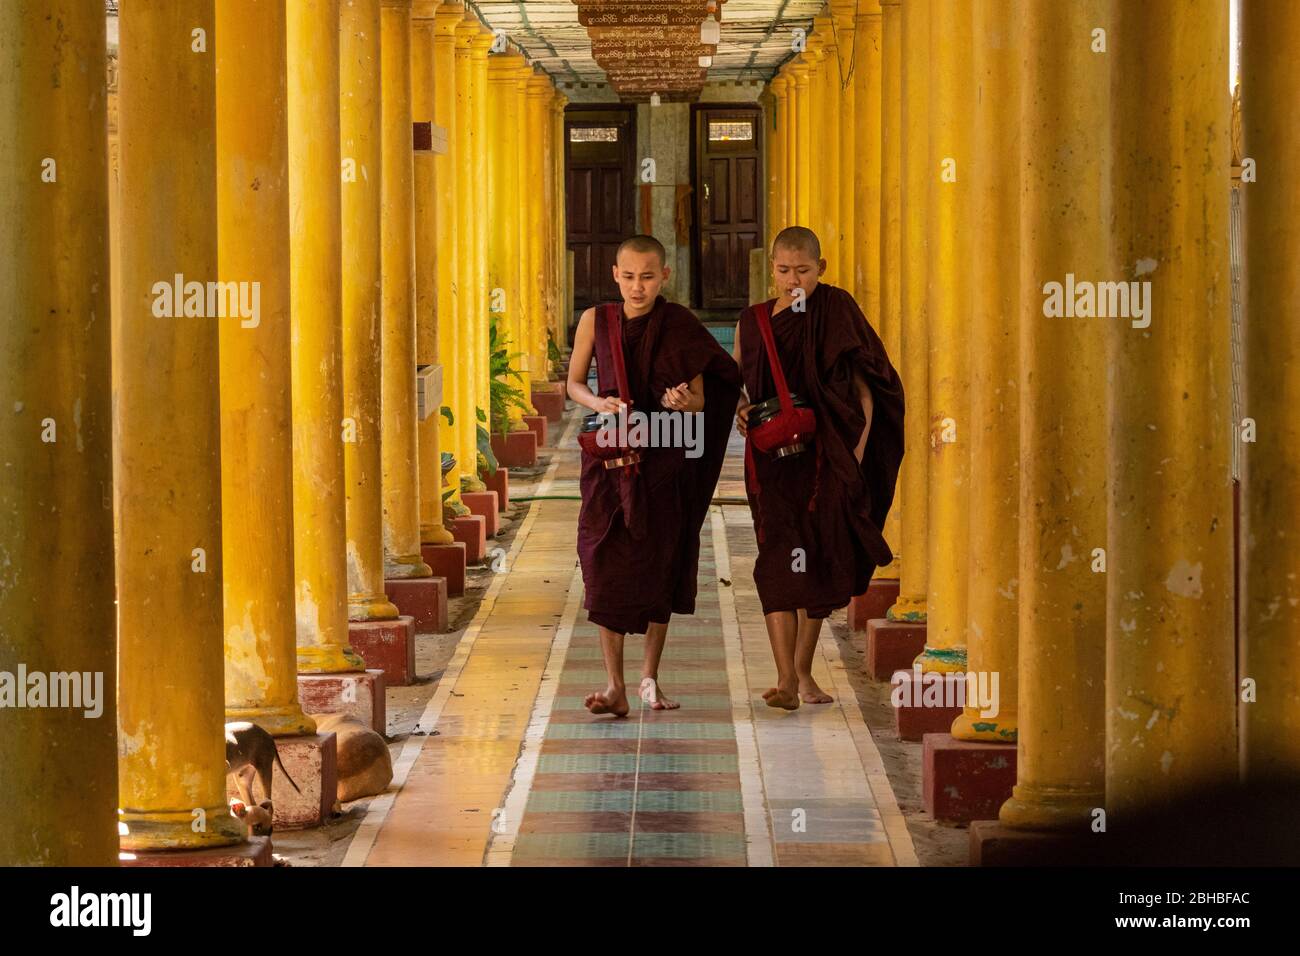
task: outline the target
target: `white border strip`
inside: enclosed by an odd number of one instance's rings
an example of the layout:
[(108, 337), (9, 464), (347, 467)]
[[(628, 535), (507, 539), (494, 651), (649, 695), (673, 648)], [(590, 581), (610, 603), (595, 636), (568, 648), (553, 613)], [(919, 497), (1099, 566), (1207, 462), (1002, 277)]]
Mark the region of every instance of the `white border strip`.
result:
[(485, 865), (490, 866), (510, 866), (516, 841), (539, 761), (542, 743), (553, 711), (562, 672), (575, 626), (582, 592), (581, 568), (576, 565), (569, 586), (568, 596), (541, 679), (539, 691), (500, 818), (504, 816), (505, 826), (499, 831), (494, 828), (485, 854)]
[(920, 866), (904, 815), (899, 808), (880, 755), (870, 731), (861, 714), (857, 696), (849, 680), (844, 662), (827, 618), (820, 637), (819, 647), (828, 667), (834, 686), (834, 695), (851, 733), (890, 846), (898, 866)]
[(753, 721), (752, 704), (739, 628), (726, 527), (721, 507), (713, 506), (711, 510), (711, 527), (716, 576), (733, 582), (730, 588), (717, 583), (720, 614), (727, 662), (728, 682), (732, 705), (732, 717), (736, 738), (746, 838), (747, 864), (752, 867), (771, 867), (775, 865), (774, 837), (769, 816), (759, 751)]
[[(393, 779), (390, 788), (372, 800), (360, 825), (353, 835), (341, 865), (345, 867), (364, 866), (392, 807), (437, 723), (470, 654), (484, 623), (494, 608), (497, 597), (514, 565), (514, 560), (526, 541), (537, 515), (539, 502), (534, 499), (514, 541), (506, 562), (506, 572), (495, 575), (478, 610), (463, 634), (434, 694), (411, 734), (405, 742), (393, 769)], [(540, 495), (548, 493), (555, 477), (561, 457), (557, 450), (535, 494)], [(568, 442), (580, 419), (576, 416), (570, 418), (561, 442)]]

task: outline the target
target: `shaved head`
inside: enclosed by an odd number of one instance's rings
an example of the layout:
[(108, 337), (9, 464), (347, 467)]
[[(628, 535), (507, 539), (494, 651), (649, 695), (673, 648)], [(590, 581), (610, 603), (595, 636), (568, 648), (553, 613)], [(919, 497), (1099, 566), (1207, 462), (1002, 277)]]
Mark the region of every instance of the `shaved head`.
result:
[(641, 253), (655, 253), (659, 258), (661, 267), (666, 265), (666, 250), (662, 243), (654, 237), (649, 235), (639, 234), (624, 240), (619, 246), (616, 252), (616, 262), (621, 254), (626, 250)]
[(805, 253), (811, 260), (816, 261), (821, 260), (821, 249), (819, 239), (812, 230), (801, 226), (791, 226), (783, 229), (778, 233), (773, 242), (772, 254), (774, 258), (778, 249)]

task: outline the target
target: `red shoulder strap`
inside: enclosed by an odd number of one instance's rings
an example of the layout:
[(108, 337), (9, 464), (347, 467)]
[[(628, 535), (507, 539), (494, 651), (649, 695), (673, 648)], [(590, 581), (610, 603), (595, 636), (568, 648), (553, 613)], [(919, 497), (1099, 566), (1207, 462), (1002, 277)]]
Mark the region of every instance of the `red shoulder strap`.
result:
[(627, 378), (620, 323), (618, 305), (610, 303), (603, 306), (604, 320), (620, 399), (625, 403), (630, 402), (630, 393)]
[(764, 345), (770, 369), (773, 375), (783, 413), (789, 414), (793, 408), (791, 397), (781, 364), (776, 349), (769, 318), (769, 308), (767, 302), (759, 302), (754, 307), (754, 313)]

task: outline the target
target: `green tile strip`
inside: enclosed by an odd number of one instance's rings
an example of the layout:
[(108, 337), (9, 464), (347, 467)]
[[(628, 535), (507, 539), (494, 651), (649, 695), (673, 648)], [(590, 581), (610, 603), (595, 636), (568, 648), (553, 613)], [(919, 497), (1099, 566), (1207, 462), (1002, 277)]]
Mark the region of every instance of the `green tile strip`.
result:
[[(580, 611), (559, 680), (562, 692), (556, 696), (512, 859), (515, 866), (588, 861), (613, 864), (639, 861), (682, 864), (743, 861), (746, 854), (742, 805), (723, 640), (710, 535), (702, 534), (697, 611), (693, 617), (673, 619), (659, 676), (667, 693), (682, 704), (681, 711), (640, 713), (644, 704), (635, 696), (640, 678), (642, 636), (626, 638), (625, 675), (633, 710), (627, 720), (591, 716), (582, 705), (586, 693), (606, 686), (598, 633)], [(684, 753), (652, 753), (651, 741), (689, 741)], [(657, 814), (652, 832), (636, 825), (633, 804), (637, 813)], [(628, 746), (638, 739), (643, 743), (640, 755)]]

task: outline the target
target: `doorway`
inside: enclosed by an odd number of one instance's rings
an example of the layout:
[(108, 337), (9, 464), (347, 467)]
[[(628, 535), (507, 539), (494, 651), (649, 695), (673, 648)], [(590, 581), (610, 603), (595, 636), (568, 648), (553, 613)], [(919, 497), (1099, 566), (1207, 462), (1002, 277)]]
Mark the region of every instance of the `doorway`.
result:
[(749, 302), (749, 251), (762, 245), (761, 142), (761, 112), (760, 107), (696, 105), (692, 107), (691, 146), (693, 156), (692, 183), (696, 199), (692, 251), (695, 279), (695, 298), (702, 309), (740, 309)]
[[(573, 298), (575, 311), (620, 298), (611, 274), (618, 245), (635, 231), (634, 176), (636, 140), (635, 106), (603, 104), (596, 106), (570, 105), (565, 111), (565, 143), (567, 246), (574, 254)], [(573, 326), (570, 316), (570, 341)]]

